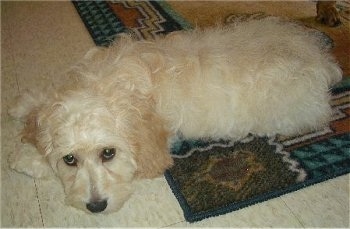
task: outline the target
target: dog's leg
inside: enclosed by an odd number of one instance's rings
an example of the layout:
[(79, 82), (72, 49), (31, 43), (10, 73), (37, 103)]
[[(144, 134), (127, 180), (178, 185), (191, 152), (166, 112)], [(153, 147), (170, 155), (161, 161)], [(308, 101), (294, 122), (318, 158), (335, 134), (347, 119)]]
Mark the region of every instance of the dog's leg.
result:
[(23, 173), (30, 176), (34, 178), (43, 178), (48, 177), (53, 175), (53, 171), (46, 160), (43, 156), (36, 152), (36, 149), (29, 144), (23, 144), (19, 142), (16, 146), (14, 150), (9, 157), (9, 162), (10, 168), (15, 170), (18, 172)]
[(317, 13), (316, 20), (321, 23), (325, 24), (331, 27), (334, 27), (340, 25), (341, 23), (339, 14), (335, 6), (336, 2), (337, 1), (318, 1), (316, 5)]

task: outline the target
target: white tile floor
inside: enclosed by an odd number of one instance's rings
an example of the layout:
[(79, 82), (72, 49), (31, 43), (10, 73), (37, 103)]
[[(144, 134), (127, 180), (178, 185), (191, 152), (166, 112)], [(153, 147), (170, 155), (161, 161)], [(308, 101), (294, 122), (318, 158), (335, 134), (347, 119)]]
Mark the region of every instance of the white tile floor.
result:
[(12, 119), (7, 115), (7, 110), (19, 93), (26, 88), (35, 88), (39, 90), (49, 84), (59, 84), (63, 71), (78, 60), (88, 49), (94, 45), (89, 35), (71, 3), (67, 2), (1, 2), (1, 134), (1, 227), (107, 227), (130, 226), (169, 227), (307, 227), (349, 227), (349, 175), (344, 176), (259, 204), (225, 215), (208, 219), (192, 224), (187, 223), (183, 217), (181, 209), (164, 178), (145, 181), (138, 190), (120, 212), (109, 215), (88, 215), (65, 205), (63, 190), (57, 178), (42, 180), (35, 180), (27, 176), (15, 172), (9, 169), (7, 161), (8, 155), (13, 151), (18, 139), (16, 135), (21, 126), (19, 122)]

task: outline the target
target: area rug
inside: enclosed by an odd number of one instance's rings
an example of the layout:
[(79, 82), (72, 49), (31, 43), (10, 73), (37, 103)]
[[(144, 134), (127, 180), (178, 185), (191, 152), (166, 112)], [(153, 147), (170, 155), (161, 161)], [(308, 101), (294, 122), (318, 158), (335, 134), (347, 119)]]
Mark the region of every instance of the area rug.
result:
[[(171, 153), (175, 162), (174, 166), (165, 172), (165, 176), (183, 211), (187, 221), (192, 222), (223, 214), (285, 194), (350, 172), (350, 117), (350, 78), (344, 76), (344, 80), (332, 89), (332, 105), (334, 113), (330, 126), (319, 131), (291, 137), (280, 136), (268, 137), (249, 136), (238, 142), (226, 140), (215, 141), (196, 139), (182, 139), (172, 145)], [(176, 30), (191, 29), (196, 26), (209, 26), (218, 23), (228, 23), (238, 17), (262, 17), (266, 15), (283, 16), (297, 20), (307, 26), (321, 31), (325, 38), (333, 47), (334, 53), (347, 76), (349, 65), (348, 60), (349, 47), (347, 22), (345, 17), (343, 26), (331, 29), (314, 23), (314, 8), (313, 3), (267, 3), (209, 2), (202, 3), (194, 2), (189, 3), (156, 1), (125, 1), (107, 2), (73, 1), (75, 6), (96, 44), (102, 46), (107, 46), (112, 42), (116, 35), (122, 32), (130, 33), (141, 39), (148, 39), (160, 34), (165, 34)]]

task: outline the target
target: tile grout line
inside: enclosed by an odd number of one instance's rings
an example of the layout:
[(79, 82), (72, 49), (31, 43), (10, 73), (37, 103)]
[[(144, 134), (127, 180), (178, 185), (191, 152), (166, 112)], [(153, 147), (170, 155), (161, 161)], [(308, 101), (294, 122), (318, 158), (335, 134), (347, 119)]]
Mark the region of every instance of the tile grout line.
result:
[(282, 197), (280, 197), (283, 202), (288, 209), (297, 220), (302, 227), (305, 228), (307, 228), (305, 226), (299, 218), (292, 210), (284, 200)]
[(15, 76), (16, 82), (18, 93), (18, 95), (21, 95), (21, 93), (18, 79), (17, 74), (17, 73), (15, 73), (16, 75)]
[(38, 204), (39, 210), (41, 221), (43, 227), (45, 227), (44, 221), (43, 219), (42, 210), (41, 208), (39, 196), (37, 184), (35, 179), (33, 179), (33, 180), (35, 187), (36, 196)]
[(158, 228), (169, 228), (173, 227), (173, 226), (178, 224), (181, 223), (186, 223), (186, 220), (182, 220), (182, 221), (169, 224), (170, 225), (165, 225)]
[[(20, 85), (18, 79), (18, 75), (16, 67), (14, 71), (14, 75), (16, 82), (17, 89), (18, 95), (22, 94), (20, 92)], [(13, 47), (14, 47), (13, 42), (12, 26), (9, 32), (9, 36), (8, 34), (9, 38), (10, 46)], [(11, 58), (14, 65), (15, 67), (16, 65), (17, 60), (16, 58), (12, 49), (11, 54)]]

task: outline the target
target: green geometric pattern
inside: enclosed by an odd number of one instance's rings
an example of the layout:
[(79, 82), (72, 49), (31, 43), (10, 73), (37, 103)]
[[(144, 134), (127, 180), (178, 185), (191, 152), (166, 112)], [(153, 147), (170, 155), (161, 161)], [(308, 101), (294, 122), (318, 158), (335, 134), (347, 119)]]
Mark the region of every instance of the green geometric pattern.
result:
[(117, 34), (128, 31), (124, 25), (119, 18), (117, 18), (115, 14), (111, 11), (108, 5), (105, 1), (73, 1), (73, 3), (81, 17), (85, 25), (92, 37), (96, 45), (101, 46), (106, 46), (110, 45), (113, 41)]
[(345, 135), (336, 136), (325, 139), (320, 142), (314, 144), (299, 148), (291, 152), (291, 157), (295, 159), (301, 163), (304, 169), (308, 175), (308, 179), (312, 179), (328, 174), (347, 169), (350, 167), (350, 134), (343, 134)]

